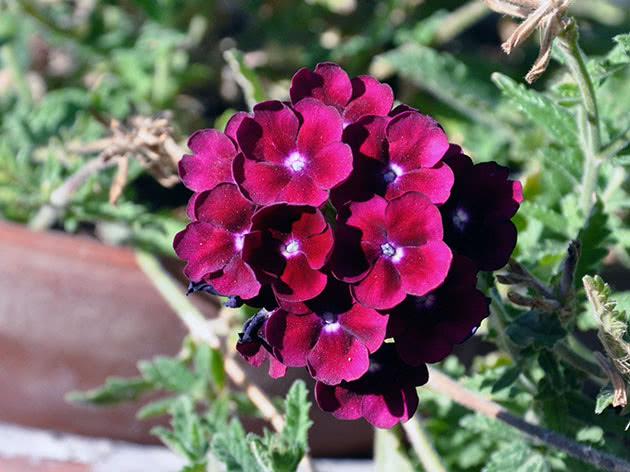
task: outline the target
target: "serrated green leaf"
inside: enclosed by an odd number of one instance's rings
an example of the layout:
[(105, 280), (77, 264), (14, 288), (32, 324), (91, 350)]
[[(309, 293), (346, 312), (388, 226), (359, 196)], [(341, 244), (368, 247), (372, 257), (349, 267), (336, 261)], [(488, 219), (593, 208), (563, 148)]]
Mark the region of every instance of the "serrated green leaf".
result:
[(141, 408), (137, 411), (136, 416), (138, 419), (145, 420), (153, 417), (162, 415), (167, 414), (169, 410), (173, 405), (176, 400), (176, 397), (166, 397), (148, 403)]
[(511, 441), (520, 437), (518, 431), (497, 419), (489, 417), (480, 413), (475, 413), (473, 414), (468, 414), (461, 419), (459, 423), (459, 426), (466, 429), (500, 441)]
[(175, 392), (184, 392), (190, 390), (195, 384), (195, 378), (183, 363), (173, 358), (162, 356), (157, 356), (151, 361), (140, 361), (137, 366), (145, 379), (155, 385), (164, 389)]
[(506, 330), (506, 333), (515, 344), (524, 347), (531, 345), (534, 349), (551, 348), (561, 339), (566, 336), (566, 332), (562, 327), (557, 317), (553, 314), (534, 311), (529, 311), (522, 314), (512, 321)]
[(213, 437), (211, 444), (211, 450), (219, 459), (225, 463), (228, 472), (253, 472), (262, 471), (262, 469), (248, 446), (244, 431), (239, 421), (234, 418), (225, 429), (216, 433)]
[(515, 366), (508, 368), (494, 384), (492, 388), (492, 393), (498, 392), (512, 385), (518, 378), (522, 371), (521, 366)]
[(197, 346), (195, 353), (194, 362), (195, 369), (201, 378), (205, 380), (206, 384), (210, 383), (216, 387), (217, 391), (221, 391), (225, 383), (225, 371), (223, 361), (223, 357), (221, 353), (218, 349), (212, 348), (204, 343), (202, 343)]
[(300, 380), (296, 380), (293, 384), (287, 395), (285, 400), (286, 422), (282, 432), (282, 437), (287, 441), (291, 443), (295, 443), (305, 451), (308, 451), (308, 431), (313, 422), (309, 418), (309, 412), (311, 404), (308, 400), (308, 392), (305, 383)]
[(224, 52), (224, 58), (235, 76), (237, 82), (243, 91), (247, 103), (251, 110), (256, 103), (265, 101), (265, 94), (257, 74), (245, 64), (243, 53), (236, 49), (230, 49)]
[(567, 229), (569, 225), (568, 222), (564, 216), (558, 212), (533, 202), (525, 201), (520, 207), (519, 212), (527, 218), (532, 218), (537, 220), (544, 224), (545, 227), (560, 235), (570, 237), (567, 233)]
[(582, 278), (587, 274), (596, 272), (608, 252), (607, 244), (611, 243), (611, 231), (609, 227), (609, 218), (605, 212), (602, 202), (598, 200), (593, 207), (591, 213), (577, 237), (581, 244), (580, 255), (576, 271), (576, 283), (579, 284)]
[(83, 403), (88, 403), (98, 405), (109, 405), (129, 401), (135, 401), (143, 394), (152, 389), (153, 383), (140, 377), (129, 378), (115, 377), (108, 377), (103, 386), (83, 392), (69, 392), (66, 396), (66, 400), (70, 402)]
[(610, 384), (609, 385), (602, 387), (596, 398), (595, 413), (600, 415), (608, 406), (612, 405), (614, 398), (614, 393), (612, 388)]
[(530, 121), (546, 131), (550, 137), (558, 143), (572, 147), (577, 144), (577, 127), (573, 115), (567, 110), (557, 105), (549, 98), (516, 82), (510, 78), (500, 73), (495, 73), (491, 76), (493, 81), (509, 99), (513, 101)]
[(489, 463), (481, 470), (484, 472), (504, 472), (508, 471), (515, 472), (548, 472), (552, 469), (545, 457), (535, 451), (526, 443), (522, 441), (517, 441), (498, 451), (492, 454)]
[(538, 364), (543, 370), (552, 387), (556, 391), (561, 391), (565, 383), (557, 361), (553, 354), (547, 350), (542, 350), (538, 356)]
[(180, 396), (174, 403), (171, 409), (172, 413), (171, 423), (173, 428), (173, 431), (184, 450), (186, 455), (191, 461), (196, 462), (204, 460), (209, 449), (209, 444), (201, 422), (195, 411), (195, 407), (191, 398), (187, 396)]

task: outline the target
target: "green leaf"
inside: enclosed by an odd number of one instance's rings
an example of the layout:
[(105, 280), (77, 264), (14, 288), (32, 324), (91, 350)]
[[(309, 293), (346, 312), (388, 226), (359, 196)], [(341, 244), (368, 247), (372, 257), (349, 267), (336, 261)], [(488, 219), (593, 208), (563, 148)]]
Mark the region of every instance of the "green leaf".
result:
[(161, 356), (157, 356), (151, 361), (140, 361), (137, 366), (145, 379), (155, 385), (164, 389), (175, 392), (183, 392), (188, 391), (195, 385), (195, 378), (181, 361), (169, 357)]
[(211, 444), (212, 451), (219, 459), (225, 463), (228, 472), (255, 472), (263, 470), (252, 453), (248, 445), (242, 425), (237, 419), (233, 419), (225, 429), (216, 433), (213, 437)]
[(611, 231), (608, 225), (610, 220), (604, 211), (603, 203), (598, 200), (593, 207), (591, 213), (577, 237), (581, 244), (580, 255), (576, 272), (576, 283), (579, 283), (583, 276), (597, 271), (608, 252), (606, 245), (611, 242)]
[(480, 413), (476, 413), (472, 414), (468, 414), (461, 419), (458, 426), (496, 440), (505, 441), (512, 441), (520, 438), (519, 432), (515, 429), (509, 426), (498, 419), (492, 418)]
[(224, 58), (228, 64), (234, 75), (237, 82), (243, 91), (246, 101), (251, 110), (256, 103), (264, 101), (266, 97), (259, 79), (255, 72), (245, 64), (243, 53), (235, 48), (224, 51)]
[(546, 131), (550, 137), (558, 143), (572, 147), (577, 144), (577, 128), (573, 115), (565, 109), (557, 105), (549, 98), (516, 82), (507, 76), (499, 73), (493, 73), (492, 79), (508, 98), (513, 101), (530, 121)]
[(194, 361), (195, 369), (201, 378), (205, 380), (206, 384), (210, 383), (214, 385), (218, 391), (222, 390), (225, 383), (225, 372), (222, 353), (217, 349), (213, 348), (204, 343), (200, 343), (197, 347), (195, 354)]
[(522, 314), (515, 319), (506, 329), (506, 333), (515, 344), (524, 347), (531, 345), (534, 349), (551, 348), (561, 339), (566, 335), (566, 331), (562, 327), (558, 318), (554, 314), (538, 312), (533, 310)]
[(555, 391), (561, 391), (565, 383), (559, 366), (553, 354), (547, 350), (542, 350), (538, 356), (538, 363), (545, 373), (548, 380)]
[(144, 393), (152, 389), (153, 383), (140, 377), (129, 378), (115, 377), (108, 377), (103, 386), (83, 392), (71, 392), (66, 395), (66, 400), (70, 402), (83, 403), (88, 403), (98, 405), (109, 405), (124, 402), (137, 400)]
[(604, 432), (602, 428), (598, 426), (586, 426), (577, 431), (576, 439), (581, 442), (587, 442), (601, 445), (604, 441)]
[(481, 470), (484, 472), (503, 472), (507, 471), (516, 472), (547, 472), (551, 471), (550, 465), (544, 456), (534, 451), (528, 444), (523, 441), (517, 441), (498, 451), (492, 454), (489, 463)]
[(135, 416), (139, 419), (144, 420), (157, 416), (163, 415), (168, 413), (170, 409), (176, 401), (176, 397), (165, 397), (148, 403), (138, 410)]
[(176, 435), (185, 451), (187, 457), (192, 461), (203, 461), (209, 449), (209, 444), (200, 420), (195, 411), (195, 407), (191, 398), (187, 396), (180, 396), (174, 403), (172, 407), (172, 418), (171, 422), (174, 434)]
[(307, 399), (308, 393), (305, 383), (300, 380), (296, 380), (293, 384), (287, 395), (285, 400), (286, 422), (282, 432), (282, 436), (286, 441), (296, 444), (306, 452), (308, 449), (308, 431), (313, 422), (309, 418), (309, 411), (311, 404)]
[(505, 371), (492, 387), (492, 393), (498, 392), (508, 387), (514, 383), (518, 378), (522, 371), (521, 367), (517, 365), (509, 368)]
[(375, 472), (389, 472), (393, 471), (400, 472), (413, 472), (414, 470), (407, 454), (402, 452), (401, 444), (399, 439), (396, 435), (393, 430), (375, 428), (374, 458), (375, 466), (374, 465)]
[(561, 214), (544, 206), (528, 201), (524, 201), (520, 208), (520, 213), (524, 215), (527, 218), (532, 218), (541, 222), (549, 229), (561, 235), (568, 237), (567, 230), (569, 225), (567, 219)]
[(612, 405), (614, 398), (614, 392), (610, 384), (602, 387), (596, 398), (595, 413), (600, 415), (608, 406)]
[(618, 35), (613, 38), (613, 41), (615, 41), (616, 45), (607, 56), (607, 59), (611, 62), (616, 64), (621, 63), (630, 63), (630, 33), (626, 34)]

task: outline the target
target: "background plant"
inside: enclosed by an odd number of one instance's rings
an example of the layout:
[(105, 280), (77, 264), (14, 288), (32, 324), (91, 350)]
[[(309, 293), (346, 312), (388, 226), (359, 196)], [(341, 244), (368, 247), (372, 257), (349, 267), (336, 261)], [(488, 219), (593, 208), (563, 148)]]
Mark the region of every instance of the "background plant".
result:
[[(476, 162), (491, 160), (510, 166), (524, 185), (525, 202), (514, 220), (520, 230), (514, 261), (496, 279), (488, 276), (483, 288), (492, 299), (492, 313), (482, 332), (485, 343), (473, 359), (463, 354), (435, 366), (471, 390), (482, 393), (521, 418), (580, 443), (627, 459), (628, 331), (629, 206), (630, 44), (627, 2), (573, 0), (568, 14), (577, 20), (553, 45), (551, 65), (531, 88), (521, 80), (539, 52), (534, 40), (505, 57), (498, 46), (514, 23), (491, 13), (482, 2), (392, 0), (283, 2), (252, 0), (237, 2), (176, 1), (86, 2), (3, 0), (0, 15), (0, 211), (3, 218), (40, 228), (48, 226), (72, 233), (88, 233), (109, 242), (128, 245), (155, 254), (172, 255), (172, 235), (184, 226), (183, 206), (189, 194), (179, 185), (168, 187), (174, 164), (167, 156), (183, 152), (183, 139), (195, 129), (224, 126), (227, 116), (265, 98), (286, 99), (287, 80), (295, 70), (326, 60), (338, 61), (351, 74), (371, 73), (391, 84), (400, 99), (437, 118), (453, 142), (461, 143)], [(203, 470), (219, 459), (231, 470), (292, 470), (306, 450), (307, 403), (303, 386), (295, 386), (286, 400), (285, 431), (273, 412), (265, 415), (283, 432), (248, 438), (235, 417), (263, 412), (238, 388), (230, 388), (225, 378), (234, 360), (193, 328), (199, 325), (188, 319), (192, 334), (177, 358), (160, 358), (139, 364), (139, 378), (108, 380), (103, 388), (79, 397), (98, 404), (133, 399), (157, 389), (169, 395), (143, 409), (138, 415), (170, 414), (173, 428), (155, 431), (165, 443), (190, 461), (189, 470)], [(499, 421), (461, 407), (438, 391), (424, 388), (420, 393), (421, 431), (447, 470), (535, 470), (595, 470), (542, 441), (529, 438)], [(407, 470), (426, 468), (428, 447), (412, 446), (396, 431), (376, 434), (377, 467), (395, 463)], [(211, 325), (216, 332), (229, 339), (249, 313), (227, 315), (227, 326)], [(140, 254), (150, 277), (165, 275), (150, 255)], [(586, 52), (580, 64), (576, 43), (578, 26), (580, 47)], [(163, 292), (176, 306), (180, 300), (163, 287)], [(120, 194), (115, 205), (110, 204), (111, 188)], [(590, 97), (584, 95), (585, 76), (591, 85)], [(165, 127), (154, 125), (169, 110)], [(130, 136), (144, 139), (128, 145)]]

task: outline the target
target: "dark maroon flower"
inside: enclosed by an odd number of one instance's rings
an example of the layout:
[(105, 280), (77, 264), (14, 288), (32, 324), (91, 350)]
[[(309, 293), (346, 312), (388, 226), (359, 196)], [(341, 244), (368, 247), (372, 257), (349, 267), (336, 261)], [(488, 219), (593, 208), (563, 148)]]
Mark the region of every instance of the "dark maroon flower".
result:
[(286, 372), (286, 366), (281, 363), (271, 354), (269, 346), (262, 336), (267, 322), (269, 313), (265, 310), (261, 310), (246, 322), (244, 326), (244, 332), (239, 333), (239, 340), (236, 347), (237, 350), (247, 362), (258, 368), (265, 360), (269, 359), (269, 375), (274, 378), (283, 377)]
[(290, 92), (291, 101), (294, 105), (308, 97), (314, 98), (328, 105), (333, 106), (342, 114), (344, 127), (366, 115), (386, 115), (391, 109), (393, 102), (393, 92), (389, 85), (381, 83), (371, 76), (358, 76), (351, 80), (346, 73), (339, 65), (328, 62), (318, 64), (313, 72), (306, 68), (301, 69), (292, 77)]
[(353, 172), (349, 179), (331, 193), (331, 199), (337, 208), (350, 201), (366, 201), (375, 193), (389, 200), (409, 191), (418, 191), (424, 193), (436, 204), (444, 203), (449, 196), (454, 177), (450, 168), (441, 161), (449, 146), (446, 135), (434, 119), (414, 111), (403, 111), (392, 118), (383, 116), (365, 116), (345, 129), (344, 139), (352, 148), (354, 157)]
[(292, 367), (307, 366), (312, 377), (327, 384), (338, 384), (343, 380), (350, 381), (360, 378), (368, 369), (368, 355), (380, 347), (385, 337), (388, 317), (353, 301), (347, 285), (331, 279), (326, 289), (310, 306), (318, 306), (316, 311), (307, 314), (297, 315), (278, 308), (272, 313), (266, 325), (265, 335), (275, 355), (284, 365)]
[(196, 192), (210, 190), (220, 183), (233, 182), (232, 173), (232, 163), (238, 152), (238, 147), (235, 141), (235, 130), (240, 124), (243, 119), (249, 115), (243, 112), (238, 112), (227, 122), (225, 134), (213, 129), (204, 129), (196, 132), (188, 139), (188, 147), (193, 151), (193, 155), (184, 155), (178, 165), (179, 174), (182, 181), (188, 188)]
[(389, 309), (402, 302), (406, 294), (423, 296), (441, 284), (446, 277), (452, 258), (451, 249), (442, 241), (443, 229), (439, 211), (423, 193), (409, 192), (388, 202), (378, 195), (365, 202), (352, 202), (340, 213), (335, 240), (336, 244), (333, 259), (333, 273), (339, 279), (352, 284), (352, 293), (357, 300), (365, 306), (377, 309)]
[(315, 399), (322, 410), (332, 413), (336, 418), (349, 420), (363, 417), (374, 426), (381, 428), (390, 428), (400, 421), (406, 422), (416, 411), (418, 404), (418, 398), (415, 387), (425, 384), (428, 379), (428, 371), (424, 364), (414, 367), (407, 365), (400, 360), (393, 345), (385, 342), (379, 350), (370, 356), (370, 363), (368, 371), (358, 380), (350, 382), (343, 382), (335, 386), (327, 385), (322, 382), (317, 382), (315, 388)]
[(244, 117), (236, 134), (242, 153), (237, 156), (233, 165), (233, 175), (243, 194), (256, 204), (265, 205), (277, 202), (318, 206), (327, 200), (330, 189), (344, 181), (352, 170), (352, 153), (348, 145), (342, 143), (342, 120), (336, 109), (313, 99), (305, 99), (295, 106), (295, 111), (280, 101), (267, 101), (254, 106), (254, 117)]
[(299, 302), (313, 298), (322, 292), (326, 284), (326, 275), (320, 271), (326, 263), (333, 246), (333, 238), (332, 231), (319, 210), (313, 207), (282, 204), (275, 204), (259, 210), (252, 218), (251, 232), (245, 236), (243, 251), (244, 258), (255, 270), (260, 280), (271, 285), (280, 305), (284, 302)]
[(510, 219), (516, 213), (523, 198), (521, 182), (509, 180), (509, 169), (494, 162), (487, 162), (474, 165), (469, 157), (463, 154), (459, 146), (452, 145), (443, 160), (452, 168), (455, 175), (455, 182), (448, 200), (440, 209), (444, 224), (444, 239), (450, 247), (460, 254), (468, 257), (474, 261), (479, 270), (495, 270), (505, 266), (516, 244), (517, 231)]
[(483, 293), (476, 289), (476, 272), (474, 264), (467, 258), (455, 255), (447, 277), (441, 286), (422, 297), (409, 296), (400, 304), (390, 311), (390, 320), (388, 326), (388, 336), (393, 336), (398, 353), (403, 361), (411, 365), (439, 362), (450, 354), (454, 345), (464, 341), (488, 314), (488, 304)]
[(235, 295), (245, 299), (257, 296), (261, 287), (253, 271), (242, 259), (242, 250), (245, 236), (249, 230), (251, 218), (255, 210), (255, 206), (241, 195), (235, 184), (222, 183), (210, 190), (201, 193), (195, 197), (193, 213), (194, 221), (175, 236), (173, 246), (178, 256), (188, 261), (183, 273), (193, 282), (203, 281), (210, 284), (219, 293), (226, 295)]

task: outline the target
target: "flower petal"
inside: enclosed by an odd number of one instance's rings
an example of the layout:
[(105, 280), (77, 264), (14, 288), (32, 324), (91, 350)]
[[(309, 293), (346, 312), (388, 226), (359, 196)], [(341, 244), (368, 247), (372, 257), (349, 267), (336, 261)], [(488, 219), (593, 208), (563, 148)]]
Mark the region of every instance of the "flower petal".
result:
[(361, 241), (379, 245), (387, 241), (386, 222), (386, 216), (387, 201), (381, 197), (376, 195), (366, 202), (353, 202), (348, 206), (349, 216), (342, 222), (348, 226), (358, 228), (361, 232)]
[(319, 406), (323, 411), (330, 412), (338, 419), (349, 420), (359, 419), (362, 415), (362, 396), (347, 389), (342, 385), (333, 386), (325, 384), (321, 382), (317, 382), (315, 386), (315, 399)]
[(436, 121), (429, 116), (413, 112), (404, 112), (394, 117), (389, 123), (386, 130), (389, 146), (389, 154), (390, 162), (396, 164), (404, 171), (409, 171), (421, 167), (433, 167), (444, 155), (449, 147), (448, 139)]
[(445, 163), (440, 163), (432, 168), (421, 168), (404, 173), (388, 186), (385, 194), (385, 198), (390, 200), (407, 192), (414, 191), (423, 193), (428, 196), (432, 203), (436, 204), (441, 204), (447, 201), (454, 182), (454, 175), (451, 169)]
[(452, 257), (452, 253), (448, 246), (442, 241), (431, 241), (420, 247), (405, 247), (403, 256), (397, 264), (397, 268), (402, 280), (402, 287), (405, 292), (412, 295), (421, 296), (425, 295), (432, 290), (437, 287), (445, 280), (451, 264)]
[(354, 337), (362, 344), (366, 346), (370, 353), (374, 352), (380, 348), (385, 338), (388, 319), (388, 315), (381, 314), (374, 310), (365, 307), (357, 303), (355, 303), (350, 310), (339, 316), (339, 323), (343, 329)]
[(207, 282), (211, 284), (219, 294), (230, 296), (238, 296), (244, 299), (248, 299), (258, 296), (261, 286), (257, 280), (253, 271), (249, 265), (245, 263), (241, 257), (237, 255), (219, 272), (213, 274), (207, 278)]
[(366, 277), (351, 288), (354, 297), (363, 305), (370, 308), (379, 309), (388, 309), (393, 307), (402, 301), (405, 297), (405, 293), (401, 277), (396, 267), (389, 258), (384, 257), (380, 257)]
[(283, 272), (280, 277), (280, 281), (276, 281), (272, 285), (277, 298), (286, 300), (292, 302), (308, 300), (314, 298), (323, 291), (326, 285), (327, 278), (325, 274), (311, 268), (308, 263), (305, 255), (301, 253), (287, 259), (286, 265)]
[(313, 158), (310, 163), (309, 172), (313, 180), (317, 186), (323, 189), (330, 189), (344, 182), (350, 175), (353, 169), (353, 156), (350, 147), (346, 144), (339, 142), (329, 144), (318, 152)]
[(230, 118), (226, 124), (224, 133), (229, 137), (236, 143), (237, 142), (237, 138), (236, 134), (239, 127), (242, 122), (245, 118), (250, 118), (252, 117), (248, 112), (239, 111)]
[(206, 129), (195, 132), (189, 139), (188, 144), (194, 155), (186, 155), (179, 161), (178, 168), (180, 177), (185, 186), (194, 191), (198, 192), (211, 189), (219, 183), (232, 181), (231, 168), (232, 161), (237, 152), (233, 142), (225, 134), (213, 129)]
[(238, 145), (247, 158), (279, 164), (283, 164), (286, 159), (295, 149), (295, 145), (299, 124), (298, 118), (291, 109), (279, 101), (268, 101), (257, 104), (254, 108), (254, 118), (244, 117), (236, 133)]
[(237, 186), (233, 184), (226, 183), (217, 185), (214, 189), (202, 193), (197, 197), (195, 205), (195, 215), (198, 220), (212, 223), (215, 227), (222, 227), (233, 233), (239, 233), (248, 229), (251, 223), (251, 219), (256, 207), (242, 196)]
[(364, 396), (362, 402), (362, 416), (373, 425), (379, 428), (391, 428), (400, 421), (405, 422), (415, 413), (418, 406), (418, 397), (415, 388), (411, 387), (406, 387), (401, 389), (393, 389), (382, 394), (368, 395)]
[(321, 269), (326, 263), (333, 247), (333, 236), (331, 228), (327, 227), (322, 233), (311, 236), (301, 242), (301, 248), (307, 259), (309, 266), (313, 269)]
[(341, 109), (347, 104), (352, 95), (352, 88), (350, 80), (346, 72), (339, 65), (332, 63), (320, 63), (316, 67), (313, 73), (306, 68), (300, 69), (293, 77), (291, 82), (290, 93), (291, 100), (294, 105), (306, 97), (312, 97), (323, 102), (327, 105), (331, 105)]
[(317, 341), (319, 335), (321, 330), (321, 320), (316, 314), (301, 315), (297, 315), (278, 309), (273, 312), (267, 320), (265, 327), (265, 338), (273, 350), (279, 361), (289, 367), (300, 367), (307, 365), (307, 355)]
[(439, 210), (424, 194), (417, 192), (408, 192), (399, 197), (393, 199), (388, 202), (385, 212), (387, 231), (387, 239), (397, 247), (420, 246), (429, 241), (443, 239), (442, 217)]
[(234, 160), (233, 167), (234, 178), (241, 191), (246, 198), (259, 205), (267, 205), (275, 202), (281, 192), (291, 180), (291, 176), (288, 170), (283, 166), (265, 162), (259, 162), (245, 158), (243, 154), (239, 154)]
[(342, 380), (351, 381), (360, 378), (367, 370), (369, 366), (368, 349), (355, 338), (347, 333), (337, 324), (323, 325), (317, 342), (307, 356), (307, 361), (310, 374), (316, 380), (331, 385), (338, 385)]
[(276, 201), (289, 203), (299, 205), (308, 205), (317, 207), (324, 203), (328, 197), (328, 192), (317, 187), (309, 175), (304, 174), (295, 174), (283, 187), (277, 195)]
[(332, 143), (341, 141), (343, 129), (341, 117), (339, 113), (334, 107), (328, 106), (319, 101), (312, 98), (305, 98), (298, 103), (295, 107), (296, 112), (301, 116), (302, 120), (297, 137), (297, 149), (308, 161), (318, 154), (323, 148)]
[(393, 91), (389, 85), (381, 83), (371, 76), (358, 76), (351, 80), (352, 88), (352, 97), (344, 112), (344, 121), (348, 123), (356, 121), (364, 115), (387, 115), (390, 111), (393, 104)]

